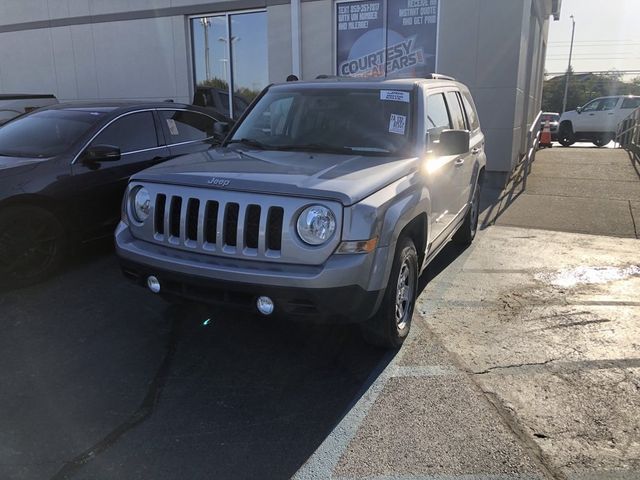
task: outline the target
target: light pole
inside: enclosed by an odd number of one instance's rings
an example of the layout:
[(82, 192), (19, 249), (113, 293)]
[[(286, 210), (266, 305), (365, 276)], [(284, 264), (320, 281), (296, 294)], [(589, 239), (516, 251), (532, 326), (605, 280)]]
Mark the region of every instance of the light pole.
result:
[(570, 16), (572, 23), (572, 32), (570, 50), (568, 66), (566, 74), (565, 84), (565, 88), (563, 100), (563, 106), (562, 113), (566, 112), (567, 100), (568, 94), (569, 80), (572, 62), (572, 55), (574, 42), (575, 28), (575, 20), (573, 15)]
[(205, 70), (205, 74), (207, 82), (211, 80), (210, 62), (209, 52), (208, 30), (211, 25), (210, 19), (206, 17), (201, 17), (200, 21), (203, 26), (204, 30), (204, 42)]

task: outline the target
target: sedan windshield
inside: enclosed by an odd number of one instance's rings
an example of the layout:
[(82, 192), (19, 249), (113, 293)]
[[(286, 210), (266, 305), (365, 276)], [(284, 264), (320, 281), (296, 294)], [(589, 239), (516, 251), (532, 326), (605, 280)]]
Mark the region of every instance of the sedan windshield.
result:
[(366, 155), (390, 155), (399, 154), (408, 148), (411, 129), (410, 92), (370, 89), (302, 89), (282, 92), (270, 91), (262, 98), (240, 125), (229, 143), (241, 143), (253, 148), (275, 150), (293, 150)]
[(101, 112), (76, 110), (43, 110), (14, 120), (0, 127), (0, 156), (10, 156), (36, 158), (52, 157), (63, 153), (71, 147), (84, 133), (105, 114)]

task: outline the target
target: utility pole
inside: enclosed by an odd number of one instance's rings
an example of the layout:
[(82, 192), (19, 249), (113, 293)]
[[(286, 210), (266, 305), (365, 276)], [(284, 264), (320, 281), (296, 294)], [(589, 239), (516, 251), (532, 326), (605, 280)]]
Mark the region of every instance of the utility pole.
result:
[(575, 27), (575, 20), (572, 14), (570, 17), (573, 23), (570, 50), (568, 66), (566, 73), (565, 86), (563, 101), (563, 106), (562, 113), (566, 113), (567, 102), (569, 83), (569, 79), (572, 66), (572, 55), (574, 43)]

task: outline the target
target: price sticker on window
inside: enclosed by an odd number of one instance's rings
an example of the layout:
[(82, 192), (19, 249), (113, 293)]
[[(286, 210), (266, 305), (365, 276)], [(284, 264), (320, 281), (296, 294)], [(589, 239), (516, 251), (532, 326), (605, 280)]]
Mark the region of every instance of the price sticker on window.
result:
[(176, 124), (174, 120), (170, 118), (167, 118), (166, 121), (169, 131), (172, 136), (176, 136), (179, 135), (179, 132)]
[(410, 96), (409, 92), (402, 91), (380, 90), (380, 99), (384, 101), (391, 101), (409, 103), (410, 101)]
[(406, 116), (395, 114), (391, 114), (389, 126), (389, 132), (392, 133), (403, 135), (405, 134), (406, 124)]

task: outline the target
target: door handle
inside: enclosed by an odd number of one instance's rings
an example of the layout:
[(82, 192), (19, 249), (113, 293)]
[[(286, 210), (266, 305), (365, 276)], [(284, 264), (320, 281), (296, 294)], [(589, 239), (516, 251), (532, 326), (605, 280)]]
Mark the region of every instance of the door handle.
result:
[(455, 165), (456, 167), (460, 167), (464, 165), (465, 161), (465, 160), (461, 158), (455, 161)]
[(475, 155), (479, 154), (481, 151), (481, 149), (479, 148), (473, 148), (471, 151), (472, 154)]

